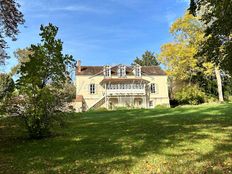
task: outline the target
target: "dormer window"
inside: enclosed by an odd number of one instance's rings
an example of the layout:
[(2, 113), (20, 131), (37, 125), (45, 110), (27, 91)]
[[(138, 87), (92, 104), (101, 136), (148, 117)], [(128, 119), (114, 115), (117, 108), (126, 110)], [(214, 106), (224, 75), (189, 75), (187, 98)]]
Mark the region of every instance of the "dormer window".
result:
[(104, 76), (107, 77), (111, 77), (111, 67), (109, 66), (104, 66), (104, 71), (103, 69), (104, 73)]
[(119, 65), (118, 68), (118, 77), (126, 77), (126, 66), (122, 65)]
[(134, 68), (134, 73), (136, 77), (141, 77), (141, 66), (139, 65), (135, 65)]

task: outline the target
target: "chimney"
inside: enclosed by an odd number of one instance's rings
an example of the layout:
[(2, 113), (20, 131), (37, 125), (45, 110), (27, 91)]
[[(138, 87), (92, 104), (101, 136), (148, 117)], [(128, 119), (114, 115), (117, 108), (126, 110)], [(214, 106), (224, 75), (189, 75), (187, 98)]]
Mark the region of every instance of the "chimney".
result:
[(81, 71), (81, 61), (79, 59), (77, 62), (77, 72), (80, 73)]

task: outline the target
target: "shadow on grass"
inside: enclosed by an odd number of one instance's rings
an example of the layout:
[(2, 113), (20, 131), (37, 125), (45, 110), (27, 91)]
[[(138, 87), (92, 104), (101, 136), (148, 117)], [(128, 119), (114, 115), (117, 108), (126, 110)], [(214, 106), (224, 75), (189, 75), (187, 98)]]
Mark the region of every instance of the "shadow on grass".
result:
[[(55, 130), (61, 134), (56, 137), (43, 140), (31, 140), (19, 139), (26, 133), (17, 126), (9, 128), (10, 122), (8, 126), (1, 125), (0, 129), (1, 133), (1, 149), (0, 153), (3, 159), (0, 158), (2, 164), (0, 167), (3, 173), (11, 172), (8, 167), (12, 165), (12, 172), (51, 173), (111, 173), (128, 173), (139, 163), (140, 169), (133, 169), (139, 173), (143, 172), (148, 173), (147, 162), (140, 162), (146, 157), (150, 155), (163, 156), (168, 159), (172, 160), (176, 159), (177, 163), (169, 162), (162, 166), (167, 167), (166, 173), (175, 173), (182, 172), (190, 173), (196, 170), (205, 173), (215, 172), (217, 170), (224, 172), (229, 172), (228, 166), (222, 166), (229, 156), (232, 157), (231, 133), (232, 117), (232, 113), (231, 104), (226, 104), (208, 107), (207, 106), (183, 108), (152, 110), (131, 110), (103, 112), (91, 112), (72, 116), (67, 120), (67, 124), (65, 128)], [(204, 153), (197, 149), (196, 145), (205, 140), (211, 142), (212, 149)], [(194, 163), (198, 163), (203, 161), (205, 162), (201, 168), (195, 168)], [(176, 168), (181, 165), (186, 166), (183, 170)], [(203, 143), (201, 148), (204, 150), (208, 144)], [(212, 169), (212, 166), (219, 166), (220, 164), (221, 168)], [(184, 162), (178, 162), (182, 158)], [(191, 162), (192, 167), (188, 168)], [(144, 165), (144, 169), (140, 168)], [(19, 137), (15, 139), (12, 137)]]

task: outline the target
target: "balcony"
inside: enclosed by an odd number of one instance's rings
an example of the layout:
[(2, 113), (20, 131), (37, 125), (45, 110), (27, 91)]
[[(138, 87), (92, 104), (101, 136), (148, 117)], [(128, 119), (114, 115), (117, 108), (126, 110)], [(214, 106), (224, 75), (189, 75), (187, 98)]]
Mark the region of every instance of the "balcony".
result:
[(112, 78), (106, 79), (106, 78), (101, 81), (101, 85), (106, 89), (106, 95), (145, 95), (146, 93), (146, 87), (149, 82), (149, 81), (146, 80), (141, 78)]
[(107, 84), (106, 87), (106, 91), (107, 95), (145, 95), (146, 93), (146, 85), (144, 84)]

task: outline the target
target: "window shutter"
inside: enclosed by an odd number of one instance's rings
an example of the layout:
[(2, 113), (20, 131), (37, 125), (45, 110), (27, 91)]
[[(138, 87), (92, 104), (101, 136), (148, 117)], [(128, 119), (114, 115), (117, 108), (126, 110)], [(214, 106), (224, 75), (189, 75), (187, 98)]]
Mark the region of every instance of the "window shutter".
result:
[(157, 95), (159, 92), (159, 88), (158, 84), (155, 84), (155, 88)]
[(111, 77), (111, 67), (110, 65), (108, 69), (109, 73), (109, 77)]
[(95, 88), (95, 94), (97, 94), (98, 86), (97, 84), (94, 84)]
[(87, 85), (87, 90), (90, 95), (90, 84)]
[(126, 66), (123, 66), (123, 75), (125, 78), (126, 74)]
[(103, 69), (103, 75), (106, 76), (106, 66), (104, 66)]

